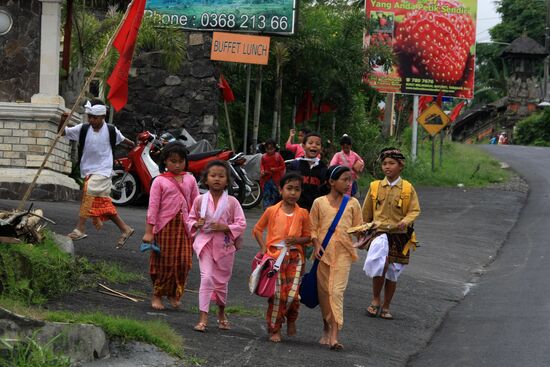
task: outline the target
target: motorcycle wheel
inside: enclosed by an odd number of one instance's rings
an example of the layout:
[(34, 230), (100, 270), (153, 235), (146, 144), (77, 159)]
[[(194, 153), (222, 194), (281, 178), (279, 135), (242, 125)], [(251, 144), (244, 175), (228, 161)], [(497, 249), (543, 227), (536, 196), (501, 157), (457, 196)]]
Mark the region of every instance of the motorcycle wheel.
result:
[(122, 170), (115, 170), (112, 178), (111, 197), (113, 203), (118, 206), (125, 206), (130, 205), (136, 202), (140, 195), (140, 187), (137, 179), (132, 173), (128, 173), (125, 175), (126, 172)]
[(236, 198), (241, 204), (244, 202), (246, 194), (246, 189), (245, 185), (244, 178), (240, 177), (241, 176), (235, 177), (234, 173), (232, 171), (232, 186), (228, 188), (228, 193)]
[(246, 185), (246, 191), (245, 198), (241, 205), (245, 209), (250, 209), (258, 205), (261, 201), (263, 197), (263, 191), (260, 185), (259, 181), (253, 180), (253, 185)]

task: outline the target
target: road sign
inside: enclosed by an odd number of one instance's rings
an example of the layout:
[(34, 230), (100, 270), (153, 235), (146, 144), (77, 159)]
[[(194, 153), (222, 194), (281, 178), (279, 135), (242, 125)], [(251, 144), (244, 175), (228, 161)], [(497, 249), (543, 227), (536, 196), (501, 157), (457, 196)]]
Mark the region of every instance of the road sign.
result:
[(440, 107), (435, 103), (433, 103), (426, 109), (421, 113), (417, 120), (431, 136), (435, 136), (437, 134), (445, 127), (450, 123), (450, 119)]

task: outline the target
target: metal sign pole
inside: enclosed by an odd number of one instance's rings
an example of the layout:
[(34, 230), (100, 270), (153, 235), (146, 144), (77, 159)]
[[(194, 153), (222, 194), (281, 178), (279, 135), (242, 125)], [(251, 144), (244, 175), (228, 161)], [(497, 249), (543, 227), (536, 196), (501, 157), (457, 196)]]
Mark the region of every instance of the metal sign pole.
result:
[(432, 172), (435, 172), (435, 137), (433, 136), (431, 136), (432, 147), (431, 152), (431, 168)]
[(413, 100), (413, 111), (412, 134), (412, 143), (411, 147), (412, 153), (411, 151), (412, 160), (413, 164), (416, 160), (417, 158), (417, 151), (418, 129), (418, 121), (417, 121), (419, 113), (419, 97), (418, 95), (414, 95)]

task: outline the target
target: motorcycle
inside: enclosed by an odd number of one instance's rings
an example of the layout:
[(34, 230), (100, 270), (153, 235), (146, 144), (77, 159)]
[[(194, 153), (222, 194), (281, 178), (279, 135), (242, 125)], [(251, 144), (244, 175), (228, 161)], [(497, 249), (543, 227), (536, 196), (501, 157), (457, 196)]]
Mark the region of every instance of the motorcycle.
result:
[[(152, 155), (160, 151), (162, 144), (156, 136), (148, 131), (139, 133), (137, 138), (138, 144), (125, 157), (115, 160), (114, 169), (114, 174), (112, 178), (111, 197), (114, 205), (125, 206), (135, 203), (144, 194), (149, 194), (153, 179), (160, 174), (158, 166)], [(221, 149), (212, 151), (187, 155), (188, 166), (187, 171), (193, 174), (199, 183), (201, 173), (209, 162), (215, 160), (229, 161), (232, 179), (232, 184), (228, 191), (242, 203), (246, 196), (246, 183), (250, 182), (242, 166), (247, 161), (242, 153), (235, 155), (232, 150)], [(203, 194), (207, 189), (203, 187), (199, 189)]]

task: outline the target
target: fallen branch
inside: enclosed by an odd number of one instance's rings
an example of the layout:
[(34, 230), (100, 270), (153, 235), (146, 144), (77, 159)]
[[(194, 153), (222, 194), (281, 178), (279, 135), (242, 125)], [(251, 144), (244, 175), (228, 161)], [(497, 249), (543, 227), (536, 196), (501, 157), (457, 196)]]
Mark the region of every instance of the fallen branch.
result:
[(140, 301), (125, 294), (112, 289), (100, 283), (98, 283), (98, 285), (108, 291), (121, 297), (121, 298), (125, 298), (134, 302), (140, 302)]

